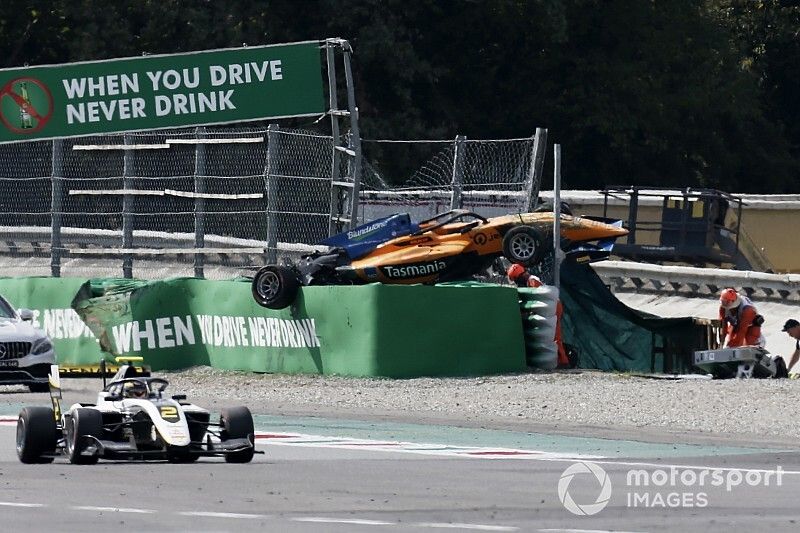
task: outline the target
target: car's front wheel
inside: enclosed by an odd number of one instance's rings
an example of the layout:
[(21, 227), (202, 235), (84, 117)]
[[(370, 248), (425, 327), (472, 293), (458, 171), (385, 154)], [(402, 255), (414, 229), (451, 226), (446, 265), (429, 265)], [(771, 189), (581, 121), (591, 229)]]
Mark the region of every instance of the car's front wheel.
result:
[(223, 409), (220, 414), (220, 422), (222, 426), (221, 440), (236, 439), (246, 439), (250, 442), (251, 446), (246, 449), (225, 455), (226, 462), (233, 463), (247, 463), (252, 460), (254, 453), (254, 425), (252, 415), (247, 407), (242, 406)]
[(287, 307), (295, 300), (300, 284), (296, 274), (291, 268), (277, 265), (268, 265), (260, 269), (256, 274), (252, 283), (252, 293), (256, 302), (263, 307), (274, 309), (281, 309)]
[(45, 407), (24, 407), (20, 413), (18, 420), (16, 432), (16, 451), (21, 462), (26, 464), (49, 463), (53, 461), (53, 456), (57, 443), (57, 429), (53, 409)]
[(102, 414), (98, 411), (94, 409), (79, 408), (74, 410), (71, 416), (66, 418), (65, 425), (66, 435), (65, 437), (67, 454), (71, 463), (76, 464), (95, 464), (98, 460), (98, 455), (83, 455), (82, 452), (91, 444), (94, 439), (100, 439), (102, 436)]
[(513, 263), (519, 263), (525, 266), (533, 266), (541, 262), (547, 249), (547, 244), (543, 236), (536, 228), (529, 226), (517, 226), (508, 231), (503, 238), (503, 253), (506, 258)]

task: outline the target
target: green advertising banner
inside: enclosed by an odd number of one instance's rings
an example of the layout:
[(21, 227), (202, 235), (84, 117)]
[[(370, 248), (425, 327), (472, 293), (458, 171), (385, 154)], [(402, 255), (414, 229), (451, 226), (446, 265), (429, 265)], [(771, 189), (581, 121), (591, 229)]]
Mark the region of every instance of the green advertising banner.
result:
[(322, 114), (324, 103), (320, 46), (318, 41), (290, 44), (217, 50), (0, 70), (0, 142), (8, 142), (198, 125), (204, 125)]
[(481, 375), (525, 370), (525, 355), (516, 289), (496, 286), (451, 287), (370, 285), (362, 286), (322, 286), (302, 288), (294, 305), (278, 311), (261, 308), (253, 300), (249, 281), (212, 281), (190, 278), (150, 282), (142, 285), (108, 291), (98, 287), (95, 281), (84, 284), (72, 304), (106, 350), (116, 355), (141, 355), (152, 370), (185, 368), (196, 365), (208, 365), (219, 368), (265, 372), (397, 377)]
[(81, 286), (88, 281), (87, 279), (71, 278), (30, 277), (26, 278), (0, 278), (0, 294), (10, 302), (16, 309), (27, 308), (33, 311), (33, 325), (47, 334), (53, 342), (59, 364), (80, 365), (97, 364), (103, 355), (93, 334), (71, 306), (72, 301)]

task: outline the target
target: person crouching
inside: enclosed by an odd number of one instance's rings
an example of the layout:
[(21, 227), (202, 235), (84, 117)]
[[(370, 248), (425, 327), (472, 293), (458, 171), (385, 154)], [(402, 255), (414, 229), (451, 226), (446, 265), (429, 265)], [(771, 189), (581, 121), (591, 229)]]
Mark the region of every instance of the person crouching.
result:
[(720, 297), (719, 317), (723, 324), (725, 335), (725, 347), (730, 348), (742, 346), (758, 346), (763, 348), (765, 344), (765, 339), (760, 330), (765, 318), (758, 314), (756, 307), (748, 297), (741, 294), (732, 288), (726, 288), (721, 292)]

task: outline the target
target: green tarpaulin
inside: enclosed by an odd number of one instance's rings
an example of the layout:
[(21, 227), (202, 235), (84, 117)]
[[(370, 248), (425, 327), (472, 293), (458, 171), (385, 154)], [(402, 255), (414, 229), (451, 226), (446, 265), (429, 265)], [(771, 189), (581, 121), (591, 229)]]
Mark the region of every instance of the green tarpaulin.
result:
[[(645, 372), (689, 372), (688, 357), (697, 347), (698, 331), (691, 317), (679, 318), (662, 318), (630, 308), (619, 301), (589, 265), (566, 261), (562, 265), (560, 278), (561, 288), (560, 297), (564, 307), (562, 330), (564, 342), (577, 348), (580, 355), (580, 367), (591, 369)], [(673, 362), (669, 354), (678, 354)]]

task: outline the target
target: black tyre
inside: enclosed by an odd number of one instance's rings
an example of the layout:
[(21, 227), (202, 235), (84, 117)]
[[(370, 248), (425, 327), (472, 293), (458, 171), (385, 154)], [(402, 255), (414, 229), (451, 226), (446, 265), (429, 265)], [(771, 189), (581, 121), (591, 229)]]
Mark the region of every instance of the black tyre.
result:
[(53, 409), (45, 407), (24, 407), (20, 413), (16, 433), (16, 446), (17, 454), (21, 462), (26, 464), (49, 463), (53, 462), (53, 457), (46, 457), (42, 455), (54, 455), (57, 442), (57, 429)]
[(246, 438), (250, 441), (251, 447), (245, 450), (225, 455), (226, 462), (233, 463), (247, 463), (252, 460), (254, 453), (254, 426), (252, 416), (248, 408), (243, 406), (221, 409), (220, 422), (222, 426), (221, 436), (221, 440)]
[(503, 238), (503, 253), (506, 258), (513, 263), (519, 263), (525, 266), (533, 266), (541, 262), (547, 249), (547, 245), (541, 233), (536, 229), (530, 226), (518, 226), (508, 231)]
[(167, 458), (170, 463), (192, 463), (197, 461), (200, 455), (193, 454), (191, 450), (191, 446), (184, 447), (170, 446), (167, 451)]
[(260, 269), (256, 274), (252, 283), (252, 293), (256, 302), (263, 307), (274, 309), (281, 309), (287, 307), (295, 300), (300, 284), (296, 274), (291, 268), (275, 265), (268, 265)]
[(97, 455), (89, 456), (80, 455), (92, 442), (92, 437), (99, 439), (102, 437), (103, 426), (102, 415), (100, 412), (94, 409), (78, 408), (73, 412), (71, 417), (66, 417), (65, 437), (67, 454), (71, 463), (76, 464), (96, 464), (99, 458)]
[(32, 383), (28, 384), (28, 387), (31, 393), (38, 393), (49, 392), (49, 383), (45, 382), (46, 383)]

